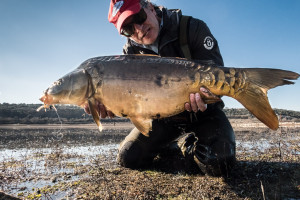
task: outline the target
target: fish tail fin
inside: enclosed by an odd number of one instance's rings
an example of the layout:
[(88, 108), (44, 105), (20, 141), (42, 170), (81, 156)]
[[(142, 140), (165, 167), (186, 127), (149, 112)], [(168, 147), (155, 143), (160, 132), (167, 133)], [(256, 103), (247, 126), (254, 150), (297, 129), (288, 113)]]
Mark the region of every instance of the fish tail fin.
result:
[(266, 125), (273, 130), (278, 129), (279, 125), (278, 119), (274, 111), (271, 107), (267, 95), (267, 91), (278, 86), (290, 84), (294, 84), (295, 83), (289, 80), (296, 80), (299, 76), (299, 74), (294, 72), (276, 69), (266, 69), (262, 68), (256, 69), (242, 69), (245, 73), (246, 77), (246, 84), (244, 88), (236, 93), (234, 97), (237, 100), (255, 116)]
[(94, 99), (93, 98), (89, 98), (88, 100), (88, 104), (90, 112), (94, 120), (98, 127), (100, 132), (102, 132), (103, 128), (101, 123), (100, 120), (100, 115), (97, 110), (95, 105), (96, 103)]

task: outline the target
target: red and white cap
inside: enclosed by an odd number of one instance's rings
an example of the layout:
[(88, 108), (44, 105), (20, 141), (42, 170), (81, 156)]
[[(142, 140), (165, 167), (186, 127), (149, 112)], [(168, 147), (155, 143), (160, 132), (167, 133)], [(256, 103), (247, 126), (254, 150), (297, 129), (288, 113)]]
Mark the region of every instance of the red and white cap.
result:
[(140, 1), (141, 0), (111, 0), (110, 5), (108, 16), (108, 20), (109, 22), (114, 24), (120, 34), (122, 26), (125, 20), (132, 15), (133, 15), (139, 12), (141, 8)]

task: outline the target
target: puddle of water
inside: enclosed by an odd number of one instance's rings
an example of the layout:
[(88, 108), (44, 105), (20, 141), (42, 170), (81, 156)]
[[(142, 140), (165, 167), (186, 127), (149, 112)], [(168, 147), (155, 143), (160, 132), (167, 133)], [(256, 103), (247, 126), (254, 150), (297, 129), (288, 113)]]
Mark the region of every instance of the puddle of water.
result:
[[(101, 156), (107, 156), (113, 154), (116, 154), (111, 156), (116, 157), (118, 145), (120, 144), (113, 143), (107, 144), (91, 146), (65, 146), (57, 148), (34, 148), (26, 149), (28, 148), (14, 149), (0, 149), (0, 168), (5, 169), (5, 174), (9, 177), (13, 177), (17, 176), (18, 181), (8, 182), (0, 187), (3, 190), (11, 194), (15, 195), (21, 192), (28, 193), (33, 192), (34, 188), (41, 188), (47, 186), (52, 186), (56, 184), (60, 181), (69, 182), (78, 180), (80, 177), (76, 175), (74, 167), (72, 165), (80, 165), (84, 166), (89, 164), (93, 159), (94, 157)], [(62, 156), (62, 158), (57, 160), (48, 158), (55, 155)], [(59, 191), (64, 193), (54, 195), (66, 196), (68, 191)], [(58, 180), (53, 181), (54, 178)]]
[(106, 155), (113, 149), (117, 149), (119, 145), (120, 144), (102, 144), (104, 145), (90, 146), (78, 146), (65, 149), (64, 150), (65, 153), (74, 154), (76, 154), (84, 156), (95, 156), (95, 154), (102, 154)]
[[(245, 151), (257, 154), (263, 153), (269, 149), (275, 147), (279, 149), (279, 143), (276, 144), (276, 143), (269, 141), (265, 139), (259, 139), (261, 140), (249, 141), (241, 141), (237, 140), (236, 143), (236, 145), (237, 149), (241, 148), (241, 151)], [(285, 148), (288, 148), (294, 145), (289, 142), (290, 141), (285, 141), (280, 144), (282, 146), (280, 147), (285, 146)], [(295, 149), (293, 152), (293, 154), (300, 155), (300, 151), (299, 151)]]
[[(36, 148), (30, 149), (26, 148), (23, 148), (19, 149), (1, 149), (0, 152), (0, 162), (2, 162), (8, 160), (12, 160), (19, 161), (24, 159), (29, 160), (34, 155), (38, 156), (39, 155), (47, 155), (52, 153), (56, 150), (53, 148)], [(67, 147), (63, 147), (62, 150), (64, 154), (75, 154), (81, 156), (94, 156), (97, 154), (102, 154), (106, 155), (113, 149), (117, 149), (119, 144), (102, 144), (104, 145), (88, 146), (79, 146)]]
[(242, 147), (242, 148), (247, 150), (250, 151), (263, 152), (271, 147), (272, 145), (269, 141), (262, 139), (261, 140), (253, 141), (238, 141), (237, 139), (236, 144), (237, 147)]

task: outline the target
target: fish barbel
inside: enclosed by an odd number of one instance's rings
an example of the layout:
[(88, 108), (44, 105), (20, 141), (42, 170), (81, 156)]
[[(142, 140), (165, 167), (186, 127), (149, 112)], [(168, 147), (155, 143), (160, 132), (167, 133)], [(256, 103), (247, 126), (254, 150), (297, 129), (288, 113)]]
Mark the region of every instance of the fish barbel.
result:
[[(175, 115), (184, 111), (184, 104), (189, 101), (189, 94), (199, 92), (199, 87), (204, 87), (210, 90), (213, 94), (223, 96), (223, 95), (231, 97), (237, 100), (255, 116), (271, 129), (276, 130), (279, 126), (278, 118), (268, 102), (267, 91), (272, 88), (282, 85), (289, 84), (294, 84), (291, 80), (295, 80), (299, 77), (298, 73), (278, 69), (256, 68), (229, 68), (210, 65), (195, 61), (188, 60), (180, 58), (170, 58), (148, 55), (116, 55), (91, 58), (84, 62), (76, 69), (52, 84), (44, 93), (40, 99), (44, 104), (45, 107), (56, 104), (71, 104), (81, 106), (88, 104), (92, 115), (100, 130), (102, 129), (99, 114), (96, 108), (96, 101), (100, 102), (117, 116), (129, 118), (132, 122), (143, 134), (147, 135), (152, 128), (152, 119), (163, 118)], [(209, 98), (203, 96), (204, 103), (213, 103), (221, 100), (215, 97)]]

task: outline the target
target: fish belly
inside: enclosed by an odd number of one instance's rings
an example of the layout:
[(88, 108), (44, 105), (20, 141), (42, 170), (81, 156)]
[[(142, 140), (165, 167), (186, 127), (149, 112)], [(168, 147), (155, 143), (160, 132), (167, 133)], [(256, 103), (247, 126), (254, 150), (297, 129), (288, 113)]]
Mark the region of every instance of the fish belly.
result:
[(174, 115), (184, 111), (184, 103), (189, 101), (189, 94), (193, 92), (198, 92), (200, 87), (200, 82), (195, 77), (193, 70), (184, 68), (183, 66), (177, 65), (172, 65), (144, 64), (143, 67), (131, 62), (131, 65), (116, 65), (108, 67), (105, 70), (101, 87), (102, 96), (101, 100), (106, 107), (118, 116), (154, 118), (166, 117)]

